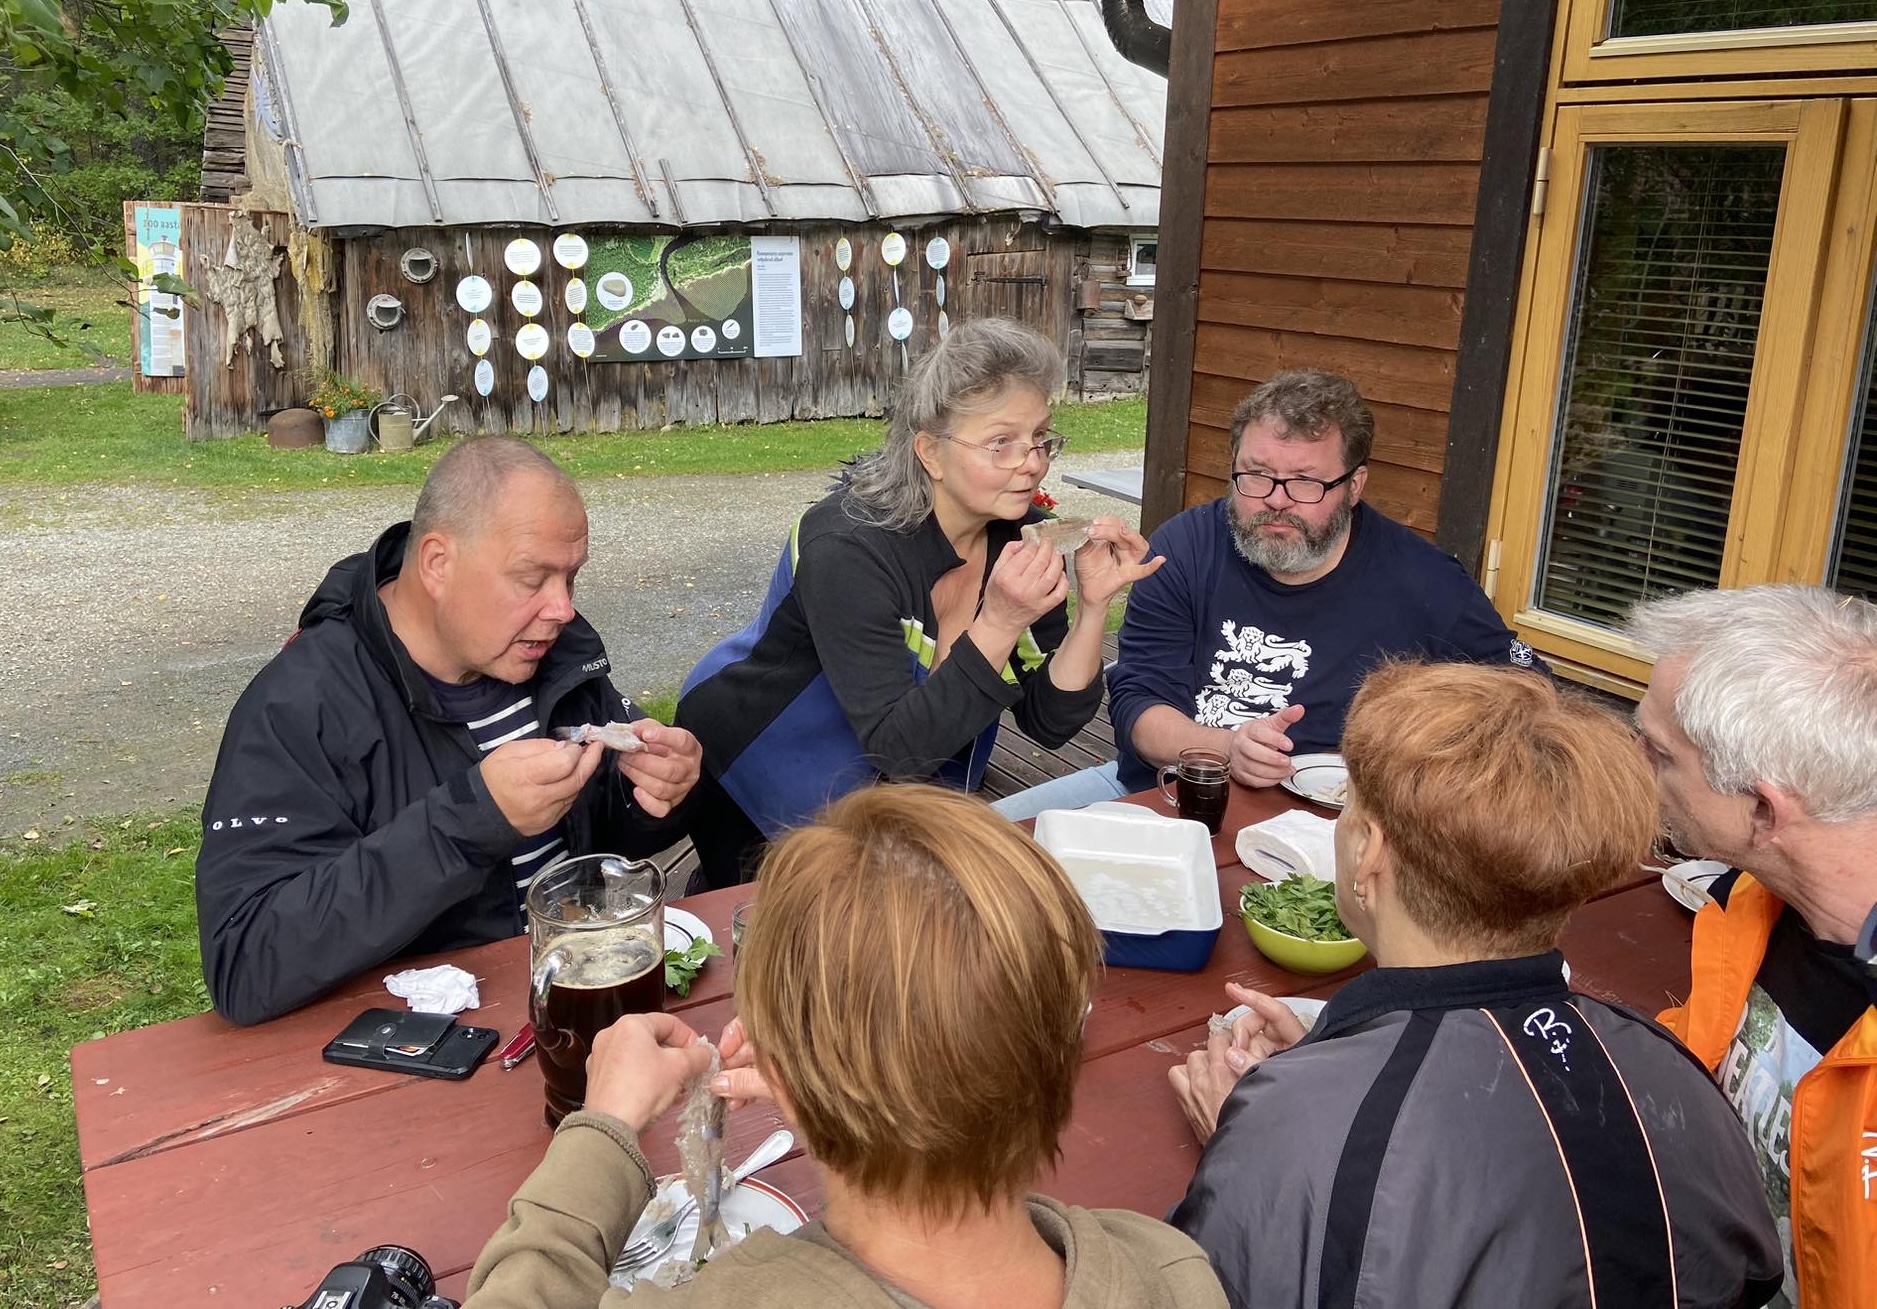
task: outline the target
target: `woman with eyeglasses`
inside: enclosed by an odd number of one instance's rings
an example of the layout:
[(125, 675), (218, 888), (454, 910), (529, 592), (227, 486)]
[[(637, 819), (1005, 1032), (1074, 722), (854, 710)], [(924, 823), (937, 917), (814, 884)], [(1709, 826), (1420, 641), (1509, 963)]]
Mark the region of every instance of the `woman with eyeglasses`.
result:
[[(957, 327), (917, 363), (902, 383), (883, 447), (849, 465), (831, 493), (801, 517), (785, 546), (757, 618), (706, 654), (687, 679), (676, 718), (704, 744), (704, 775), (687, 808), (704, 878), (713, 887), (748, 879), (764, 844), (843, 794), (882, 778), (936, 780), (972, 790), (980, 784), (1002, 713), (1009, 708), (1027, 735), (1051, 747), (1067, 741), (1096, 714), (1103, 692), (1101, 645), (1109, 600), (1158, 566), (1142, 537), (1117, 518), (1098, 518), (1070, 563), (1052, 545), (1023, 541), (1021, 528), (1044, 517), (1032, 502), (1065, 438), (1050, 430), (1050, 400), (1064, 377), (1064, 360), (1050, 340), (1014, 321), (982, 318)], [(1072, 584), (1078, 595), (1073, 622), (1067, 604)]]

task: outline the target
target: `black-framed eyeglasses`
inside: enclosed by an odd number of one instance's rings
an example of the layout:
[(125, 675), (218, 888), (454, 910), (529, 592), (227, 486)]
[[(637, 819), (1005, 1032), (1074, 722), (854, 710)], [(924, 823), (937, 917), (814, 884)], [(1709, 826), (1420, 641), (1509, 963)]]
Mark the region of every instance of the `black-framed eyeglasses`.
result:
[(1062, 452), (1068, 440), (1068, 436), (1052, 431), (1040, 440), (1033, 441), (1026, 438), (1013, 436), (999, 437), (982, 444), (965, 441), (949, 436), (940, 435), (938, 439), (949, 440), (966, 448), (983, 452), (989, 456), (994, 466), (1007, 469), (1015, 469), (1022, 466), (1033, 452), (1041, 452), (1046, 462), (1051, 462)]
[(1307, 477), (1276, 478), (1264, 473), (1249, 471), (1236, 471), (1231, 474), (1231, 479), (1238, 493), (1252, 499), (1264, 500), (1281, 487), (1288, 498), (1297, 504), (1313, 504), (1321, 502), (1329, 491), (1348, 482), (1363, 465), (1359, 464), (1333, 480), (1328, 481)]

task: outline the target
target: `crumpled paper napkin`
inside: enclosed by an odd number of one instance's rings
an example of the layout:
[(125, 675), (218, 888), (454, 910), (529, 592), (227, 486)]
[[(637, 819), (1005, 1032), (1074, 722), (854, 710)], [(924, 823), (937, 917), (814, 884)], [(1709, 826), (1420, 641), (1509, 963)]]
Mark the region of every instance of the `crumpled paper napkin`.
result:
[(384, 977), (385, 985), (391, 993), (407, 1000), (410, 1009), (415, 1012), (441, 1014), (456, 1014), (467, 1008), (479, 1008), (478, 979), (472, 974), (455, 966), (446, 964), (426, 969), (410, 969)]

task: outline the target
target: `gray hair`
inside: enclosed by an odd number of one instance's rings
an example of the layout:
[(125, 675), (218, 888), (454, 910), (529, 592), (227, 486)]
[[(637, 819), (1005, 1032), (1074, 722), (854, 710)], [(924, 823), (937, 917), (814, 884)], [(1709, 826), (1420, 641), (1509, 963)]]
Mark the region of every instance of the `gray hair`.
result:
[(504, 485), (518, 473), (528, 472), (545, 476), (578, 499), (578, 490), (573, 478), (550, 457), (526, 441), (504, 436), (486, 436), (463, 441), (446, 452), (430, 469), (414, 508), (407, 546), (407, 559), (425, 535), (439, 530), (472, 537), (484, 527)]
[(1348, 470), (1368, 462), (1373, 450), (1375, 427), (1373, 414), (1353, 383), (1345, 377), (1320, 369), (1298, 369), (1279, 372), (1252, 392), (1236, 407), (1231, 420), (1231, 443), (1234, 462), (1244, 429), (1253, 422), (1275, 418), (1285, 439), (1319, 440), (1332, 425), (1341, 433), (1345, 465)]
[(958, 325), (914, 365), (899, 386), (883, 446), (855, 460), (842, 479), (848, 489), (850, 512), (876, 526), (903, 531), (924, 521), (934, 507), (931, 481), (915, 450), (915, 438), (921, 431), (937, 436), (950, 436), (958, 419), (994, 406), (1012, 385), (1030, 386), (1047, 400), (1064, 384), (1065, 360), (1053, 342), (1035, 330), (1008, 318), (981, 318)]
[(1626, 628), (1631, 636), (1661, 658), (1686, 658), (1686, 676), (1673, 702), (1674, 719), (1700, 752), (1707, 782), (1722, 794), (1746, 794), (1756, 782), (1774, 785), (1800, 796), (1814, 819), (1842, 823), (1877, 811), (1877, 605), (1812, 585), (1762, 585), (1730, 590), (1700, 590), (1637, 605)]

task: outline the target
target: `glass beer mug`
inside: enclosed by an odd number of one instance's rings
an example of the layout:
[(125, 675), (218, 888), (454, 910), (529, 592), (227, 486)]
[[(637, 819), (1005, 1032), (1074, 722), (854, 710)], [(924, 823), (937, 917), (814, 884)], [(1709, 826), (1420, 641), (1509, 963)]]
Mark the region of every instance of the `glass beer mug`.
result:
[(530, 1016), (546, 1088), (545, 1119), (551, 1127), (585, 1103), (587, 1059), (595, 1036), (626, 1013), (659, 1011), (664, 1003), (664, 872), (653, 864), (600, 854), (565, 860), (540, 871), (529, 885), (526, 899), (531, 946)]

